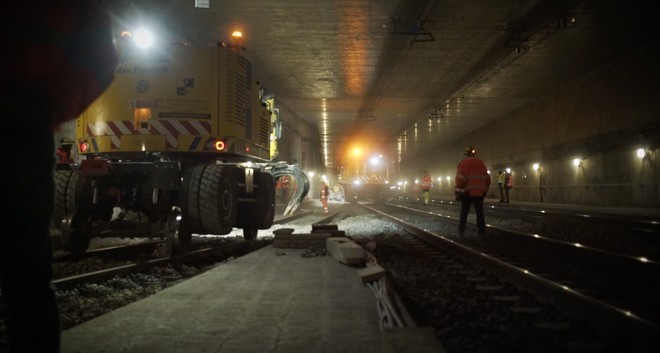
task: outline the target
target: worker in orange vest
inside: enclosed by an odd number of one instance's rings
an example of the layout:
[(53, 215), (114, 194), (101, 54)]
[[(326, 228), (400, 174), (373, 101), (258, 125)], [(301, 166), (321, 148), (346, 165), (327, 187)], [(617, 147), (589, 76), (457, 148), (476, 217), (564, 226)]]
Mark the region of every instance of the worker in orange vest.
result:
[(324, 213), (328, 213), (328, 206), (329, 190), (328, 185), (324, 182), (322, 182), (322, 185), (320, 194), (320, 198), (323, 206), (324, 212)]
[(510, 191), (513, 187), (513, 178), (511, 173), (510, 173), (508, 169), (505, 173), (505, 180), (504, 184), (505, 196), (505, 203), (509, 203), (510, 201), (510, 196), (509, 198)]
[(56, 151), (56, 163), (65, 164), (69, 164), (73, 163), (71, 156), (71, 151), (73, 142), (66, 138), (62, 138), (58, 147)]
[(461, 208), (459, 220), (459, 233), (463, 236), (466, 226), (467, 218), (471, 205), (474, 205), (476, 215), (478, 232), (480, 236), (485, 236), (485, 220), (483, 210), (483, 202), (491, 182), (490, 176), (482, 160), (476, 157), (476, 150), (471, 146), (465, 148), (464, 152), (465, 158), (458, 164), (455, 180), (455, 190), (456, 200), (461, 201)]
[(432, 186), (432, 179), (426, 170), (425, 172), (424, 170), (424, 175), (422, 181), (422, 194), (425, 206), (426, 205), (428, 205), (430, 196), (430, 190)]

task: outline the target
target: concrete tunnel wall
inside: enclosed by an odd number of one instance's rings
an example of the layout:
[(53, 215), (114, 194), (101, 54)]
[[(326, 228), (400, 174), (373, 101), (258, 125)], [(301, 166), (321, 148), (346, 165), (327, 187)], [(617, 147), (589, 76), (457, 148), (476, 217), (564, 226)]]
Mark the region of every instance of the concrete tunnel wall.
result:
[[(511, 168), (514, 179), (514, 188), (511, 192), (511, 200), (539, 202), (562, 203), (617, 207), (660, 207), (659, 171), (660, 125), (660, 52), (657, 43), (635, 51), (585, 75), (556, 91), (447, 145), (442, 146), (420, 156), (407, 165), (402, 165), (401, 170), (428, 170), (435, 180), (442, 176), (441, 181), (435, 183), (432, 193), (440, 195), (452, 195), (456, 166), (461, 160), (464, 146), (474, 145), (478, 155), (490, 170), (493, 182), (488, 197), (498, 198), (497, 173), (498, 169)], [(639, 147), (650, 151), (645, 158), (638, 158), (635, 153)], [(577, 166), (572, 165), (575, 158), (580, 158), (582, 162)], [(428, 160), (439, 161), (430, 166), (422, 162)], [(539, 163), (540, 169), (532, 170), (533, 163)]]

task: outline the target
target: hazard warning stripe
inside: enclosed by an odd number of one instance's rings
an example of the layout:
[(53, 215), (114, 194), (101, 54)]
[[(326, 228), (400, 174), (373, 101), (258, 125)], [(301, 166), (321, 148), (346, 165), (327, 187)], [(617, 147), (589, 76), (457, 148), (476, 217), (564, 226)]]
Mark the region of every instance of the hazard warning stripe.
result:
[(159, 122), (154, 121), (151, 125), (151, 132), (157, 134), (164, 135), (166, 142), (166, 146), (169, 148), (176, 148), (178, 145), (178, 139), (179, 132), (173, 125), (171, 121), (157, 121)]
[(211, 123), (206, 121), (176, 120), (154, 120), (150, 121), (150, 129), (141, 128), (135, 132), (133, 122), (128, 119), (123, 121), (101, 121), (87, 124), (87, 132), (90, 137), (99, 136), (111, 136), (111, 147), (115, 149), (120, 148), (120, 136), (125, 135), (133, 135), (137, 134), (142, 135), (156, 134), (163, 135), (166, 140), (166, 144), (168, 148), (176, 148), (178, 143), (178, 136), (183, 135), (211, 135)]

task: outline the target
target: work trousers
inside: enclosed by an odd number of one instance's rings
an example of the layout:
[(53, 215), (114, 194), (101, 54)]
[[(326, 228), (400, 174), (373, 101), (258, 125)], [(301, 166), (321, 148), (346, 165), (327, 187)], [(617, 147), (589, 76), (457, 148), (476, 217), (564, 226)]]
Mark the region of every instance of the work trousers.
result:
[(53, 134), (50, 130), (11, 128), (3, 128), (0, 145), (11, 157), (2, 173), (3, 199), (8, 211), (0, 214), (0, 286), (2, 293), (2, 299), (7, 309), (5, 317), (9, 348), (11, 353), (34, 352), (50, 353), (60, 351), (60, 327), (59, 314), (52, 281), (52, 248), (50, 228), (54, 202), (54, 172), (55, 152)]
[(461, 207), (459, 221), (459, 231), (462, 235), (466, 228), (467, 219), (471, 206), (474, 205), (475, 212), (476, 216), (476, 222), (478, 230), (480, 234), (485, 234), (485, 219), (484, 215), (483, 208), (484, 197), (480, 197), (472, 196), (465, 194), (461, 199)]
[(324, 209), (324, 212), (327, 212), (328, 210), (328, 198), (322, 196), (321, 199), (322, 205)]

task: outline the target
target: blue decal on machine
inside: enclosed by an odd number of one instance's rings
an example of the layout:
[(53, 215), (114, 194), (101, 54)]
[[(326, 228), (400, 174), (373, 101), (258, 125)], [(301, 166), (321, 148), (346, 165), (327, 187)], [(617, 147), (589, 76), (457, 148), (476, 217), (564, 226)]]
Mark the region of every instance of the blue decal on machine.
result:
[(196, 150), (201, 140), (201, 137), (195, 137), (191, 144), (189, 148), (189, 150)]

